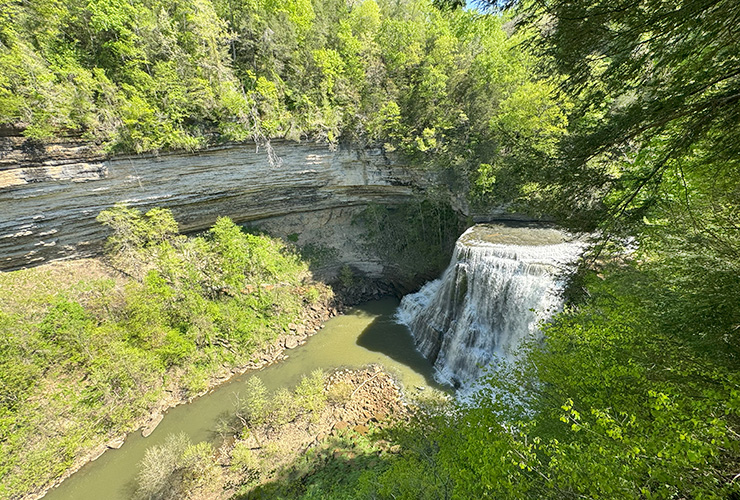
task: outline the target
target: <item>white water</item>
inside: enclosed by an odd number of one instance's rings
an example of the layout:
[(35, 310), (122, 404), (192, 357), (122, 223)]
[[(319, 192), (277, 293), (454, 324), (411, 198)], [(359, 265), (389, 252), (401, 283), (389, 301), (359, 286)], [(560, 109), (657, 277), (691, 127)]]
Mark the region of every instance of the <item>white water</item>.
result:
[(438, 381), (468, 388), (495, 359), (514, 359), (520, 341), (539, 335), (538, 325), (561, 308), (562, 273), (577, 259), (583, 248), (583, 243), (568, 240), (565, 234), (552, 229), (482, 225), (471, 227), (458, 240), (452, 261), (440, 279), (428, 283), (417, 293), (404, 297), (397, 313), (397, 320), (408, 326), (421, 353), (434, 364)]

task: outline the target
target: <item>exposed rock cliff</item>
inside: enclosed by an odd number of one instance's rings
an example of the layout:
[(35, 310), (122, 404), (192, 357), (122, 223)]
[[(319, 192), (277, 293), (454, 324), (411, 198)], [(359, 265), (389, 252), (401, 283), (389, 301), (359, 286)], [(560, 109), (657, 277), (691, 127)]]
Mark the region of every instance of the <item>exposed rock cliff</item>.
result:
[(44, 144), (26, 138), (11, 134), (6, 130), (0, 130), (0, 190), (10, 187), (46, 181), (71, 181), (76, 182), (101, 179), (107, 174), (102, 151), (95, 144), (77, 139), (60, 139)]
[(190, 154), (175, 154), (156, 157), (122, 157), (104, 159), (92, 149), (81, 144), (51, 145), (43, 151), (21, 150), (19, 144), (11, 144), (14, 138), (5, 137), (3, 157), (0, 170), (0, 270), (9, 270), (52, 260), (98, 254), (107, 232), (95, 219), (100, 211), (122, 200), (143, 210), (156, 206), (171, 208), (184, 232), (202, 230), (212, 225), (218, 216), (228, 216), (237, 222), (257, 225), (279, 236), (289, 236), (299, 244), (328, 244), (342, 255), (345, 262), (370, 275), (379, 275), (383, 269), (382, 262), (367, 253), (366, 246), (358, 242), (360, 229), (352, 226), (353, 215), (370, 203), (391, 205), (411, 201), (428, 182), (425, 174), (392, 161), (380, 150), (329, 149), (326, 145), (274, 142), (273, 147), (282, 160), (282, 166), (271, 167), (264, 152), (251, 145), (227, 147)]

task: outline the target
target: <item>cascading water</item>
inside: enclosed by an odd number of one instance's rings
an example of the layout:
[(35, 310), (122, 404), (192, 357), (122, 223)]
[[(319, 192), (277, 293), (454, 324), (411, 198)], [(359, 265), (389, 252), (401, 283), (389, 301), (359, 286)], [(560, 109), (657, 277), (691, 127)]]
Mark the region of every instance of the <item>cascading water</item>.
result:
[(563, 284), (557, 278), (565, 268), (576, 260), (583, 248), (583, 242), (569, 241), (565, 233), (552, 229), (476, 224), (458, 239), (452, 261), (440, 279), (427, 283), (419, 292), (404, 297), (397, 313), (397, 320), (408, 326), (421, 353), (433, 363), (439, 380), (457, 387), (465, 386), (477, 379), (484, 368), (497, 358), (513, 358), (519, 342), (538, 333), (537, 325), (562, 307), (559, 292)]

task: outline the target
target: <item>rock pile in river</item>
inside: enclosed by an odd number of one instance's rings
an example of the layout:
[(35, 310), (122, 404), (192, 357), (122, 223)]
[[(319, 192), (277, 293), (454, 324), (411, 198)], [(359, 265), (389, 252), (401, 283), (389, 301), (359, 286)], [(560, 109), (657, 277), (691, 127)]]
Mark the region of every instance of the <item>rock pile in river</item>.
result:
[[(337, 404), (332, 408), (330, 420), (334, 420), (330, 433), (336, 434), (347, 429), (351, 429), (361, 434), (366, 434), (370, 426), (382, 427), (388, 424), (393, 420), (408, 415), (408, 408), (403, 401), (401, 391), (395, 381), (376, 364), (364, 370), (340, 370), (329, 376), (327, 380), (327, 392), (329, 393), (346, 388), (347, 392), (351, 388), (346, 400)], [(317, 441), (321, 441), (328, 433), (317, 435)]]

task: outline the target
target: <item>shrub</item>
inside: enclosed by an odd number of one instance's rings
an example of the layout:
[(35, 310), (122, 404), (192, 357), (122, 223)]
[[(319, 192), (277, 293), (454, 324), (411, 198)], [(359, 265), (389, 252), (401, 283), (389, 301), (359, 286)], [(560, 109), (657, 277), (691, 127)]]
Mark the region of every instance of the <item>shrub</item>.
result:
[(279, 388), (273, 395), (271, 404), (270, 421), (270, 425), (284, 425), (292, 421), (296, 418), (298, 409), (296, 399), (292, 393), (287, 388)]
[(264, 384), (260, 378), (256, 376), (252, 376), (248, 380), (245, 387), (246, 395), (241, 404), (237, 407), (237, 414), (243, 416), (249, 424), (256, 425), (262, 425), (267, 419), (269, 412), (267, 397), (267, 390)]
[(311, 373), (310, 377), (303, 376), (299, 384), (295, 390), (295, 397), (297, 405), (306, 411), (316, 413), (320, 411), (324, 408), (326, 401), (326, 396), (324, 392), (324, 383), (325, 379), (323, 371), (320, 368)]
[(147, 449), (144, 457), (139, 465), (140, 471), (137, 479), (140, 493), (143, 497), (154, 499), (165, 497), (170, 483), (170, 477), (182, 464), (182, 458), (185, 452), (191, 444), (189, 438), (184, 434), (168, 435), (163, 445), (154, 446)]
[(355, 275), (352, 269), (349, 265), (345, 265), (340, 269), (339, 279), (340, 283), (346, 288), (351, 287), (355, 282)]
[(183, 453), (181, 460), (181, 465), (185, 470), (183, 476), (185, 482), (184, 489), (189, 490), (195, 487), (207, 487), (212, 485), (217, 482), (220, 470), (215, 463), (215, 451), (212, 444), (205, 442), (201, 442), (196, 444), (188, 446)]
[(348, 400), (352, 393), (353, 389), (352, 385), (344, 381), (340, 381), (330, 386), (328, 391), (327, 398), (331, 403), (337, 404), (342, 403)]
[(237, 441), (234, 447), (231, 451), (231, 458), (230, 467), (234, 470), (242, 475), (258, 469), (259, 463), (249, 446), (243, 441)]

